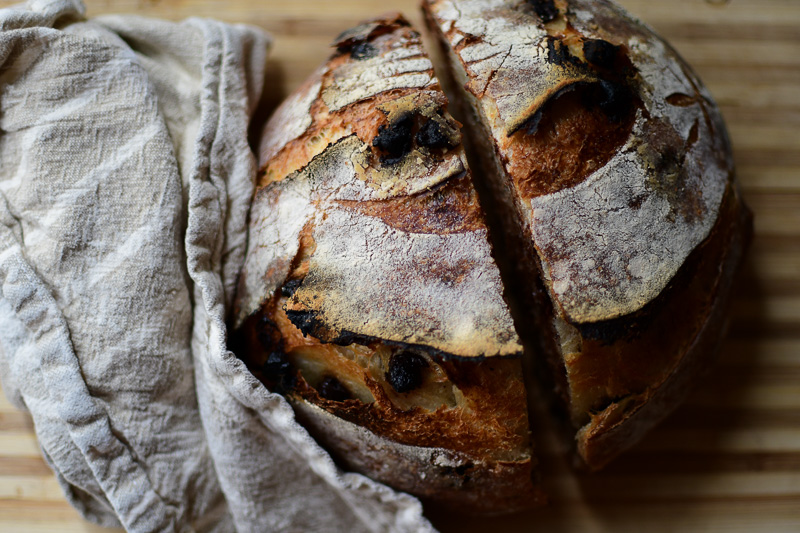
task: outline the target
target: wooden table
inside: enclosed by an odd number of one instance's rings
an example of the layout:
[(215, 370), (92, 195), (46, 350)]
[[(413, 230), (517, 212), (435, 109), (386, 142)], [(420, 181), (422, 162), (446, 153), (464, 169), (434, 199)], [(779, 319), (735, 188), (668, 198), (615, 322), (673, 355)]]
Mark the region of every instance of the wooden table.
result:
[[(736, 297), (731, 332), (714, 375), (672, 416), (630, 452), (599, 474), (584, 477), (562, 472), (551, 481), (555, 496), (550, 508), (525, 515), (479, 520), (430, 513), (435, 525), (444, 531), (645, 532), (749, 531), (756, 532), (800, 532), (800, 0), (735, 0), (725, 3), (697, 0), (620, 0), (624, 5), (666, 37), (696, 69), (720, 104), (732, 136), (739, 176), (747, 202), (755, 213), (756, 236)], [(327, 45), (336, 34), (363, 19), (392, 8), (404, 12), (420, 25), (417, 0), (169, 0), (113, 1), (88, 0), (89, 16), (109, 12), (142, 14), (176, 20), (191, 16), (205, 16), (258, 25), (272, 32), (276, 40), (270, 62), (269, 97), (273, 103), (295, 88), (328, 53)], [(0, 532), (35, 532), (100, 531), (82, 520), (66, 502), (39, 452), (29, 417), (15, 410), (4, 398), (0, 399)]]

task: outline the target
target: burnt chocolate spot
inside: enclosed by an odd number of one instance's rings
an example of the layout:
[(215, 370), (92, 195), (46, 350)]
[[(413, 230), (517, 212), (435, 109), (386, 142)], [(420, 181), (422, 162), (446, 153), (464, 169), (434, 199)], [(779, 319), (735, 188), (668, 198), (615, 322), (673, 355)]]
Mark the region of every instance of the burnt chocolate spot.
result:
[(451, 148), (454, 146), (448, 136), (444, 134), (440, 125), (436, 120), (428, 119), (420, 128), (416, 135), (416, 141), (418, 145), (430, 148)]
[(315, 332), (317, 323), (312, 312), (307, 311), (287, 310), (286, 311), (287, 316), (294, 326), (298, 328), (302, 332), (305, 337), (310, 335), (315, 336)]
[(351, 58), (355, 60), (364, 60), (369, 59), (375, 57), (378, 53), (378, 49), (374, 46), (368, 42), (364, 41), (360, 41), (353, 44), (350, 50)]
[(404, 393), (417, 389), (422, 385), (423, 379), (423, 369), (428, 367), (428, 363), (424, 357), (418, 354), (406, 351), (401, 351), (392, 355), (389, 362), (389, 368), (385, 376), (387, 380), (394, 390), (400, 393)]
[(563, 54), (564, 52), (561, 46), (561, 42), (553, 37), (549, 36), (545, 38), (545, 44), (547, 48), (547, 56), (546, 61), (550, 63), (559, 64), (564, 60)]
[(557, 17), (559, 12), (554, 3), (554, 0), (527, 0), (527, 2), (533, 9), (542, 22), (547, 23), (552, 21)]
[[(594, 92), (595, 100), (593, 103), (597, 104), (612, 122), (620, 122), (627, 116), (630, 111), (635, 98), (628, 87), (620, 83), (601, 79), (598, 85), (599, 90)], [(588, 106), (593, 102), (587, 102)]]
[(319, 395), (324, 398), (331, 401), (342, 402), (352, 398), (352, 395), (348, 389), (336, 378), (332, 376), (325, 376), (317, 388)]
[(262, 371), (267, 378), (278, 378), (292, 371), (292, 366), (285, 354), (281, 351), (272, 351), (269, 355), (262, 368)]
[(290, 321), (302, 332), (304, 336), (311, 336), (325, 343), (330, 343), (342, 346), (346, 346), (354, 343), (367, 344), (376, 339), (371, 337), (356, 334), (346, 330), (333, 330), (329, 328), (319, 319), (314, 311), (304, 310), (295, 310), (287, 309), (286, 314)]
[(289, 297), (293, 296), (296, 291), (302, 283), (302, 279), (292, 279), (285, 282), (281, 288), (281, 294), (285, 297)]
[(568, 47), (555, 37), (548, 36), (546, 39), (547, 55), (546, 62), (564, 67), (571, 66), (579, 66), (581, 62), (579, 59), (572, 55)]
[(296, 377), (294, 369), (284, 352), (279, 350), (275, 350), (270, 353), (261, 369), (265, 379), (270, 387), (276, 392), (281, 393), (286, 393), (292, 390), (296, 383)]
[(377, 134), (373, 141), (373, 146), (384, 152), (380, 156), (381, 163), (390, 165), (398, 162), (411, 150), (412, 144), (412, 130), (414, 122), (412, 113), (404, 113), (393, 122), (380, 126)]
[(585, 40), (583, 46), (584, 56), (589, 63), (603, 69), (613, 69), (615, 65), (617, 57), (621, 47), (601, 39)]
[(296, 379), (294, 370), (283, 349), (283, 340), (277, 325), (264, 314), (258, 320), (256, 324), (256, 335), (263, 352), (268, 354), (260, 369), (265, 383), (270, 389), (280, 393), (288, 392), (294, 387)]

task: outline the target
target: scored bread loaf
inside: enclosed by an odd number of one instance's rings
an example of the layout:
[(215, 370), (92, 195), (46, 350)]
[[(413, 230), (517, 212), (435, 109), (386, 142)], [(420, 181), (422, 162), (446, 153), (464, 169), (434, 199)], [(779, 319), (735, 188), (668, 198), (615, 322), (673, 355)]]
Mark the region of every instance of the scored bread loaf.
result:
[(715, 351), (724, 330), (730, 286), (747, 243), (751, 222), (734, 183), (729, 143), (716, 106), (695, 75), (663, 41), (612, 4), (600, 1), (426, 0), (422, 7), (446, 59), (445, 77), (465, 128), (448, 113), (448, 103), (418, 35), (400, 15), (383, 16), (340, 35), (331, 58), (276, 110), (262, 132), (258, 186), (251, 209), (248, 249), (233, 313), (232, 348), (267, 387), (286, 396), (300, 420), (342, 466), (437, 503), (477, 513), (511, 512), (544, 502), (531, 435), (533, 388), (552, 391), (581, 461), (592, 470), (603, 466), (672, 410)]
[(522, 348), (505, 301), (500, 274), (492, 257), (484, 215), (473, 187), (461, 141), (460, 125), (446, 112), (447, 103), (417, 34), (400, 16), (389, 16), (359, 26), (337, 38), (335, 55), (278, 109), (265, 128), (260, 154), (263, 170), (251, 211), (249, 247), (237, 297), (236, 321), (238, 352), (270, 388), (285, 393), (301, 420), (343, 465), (399, 488), (441, 503), (484, 511), (524, 509), (542, 498), (536, 486), (521, 356)]

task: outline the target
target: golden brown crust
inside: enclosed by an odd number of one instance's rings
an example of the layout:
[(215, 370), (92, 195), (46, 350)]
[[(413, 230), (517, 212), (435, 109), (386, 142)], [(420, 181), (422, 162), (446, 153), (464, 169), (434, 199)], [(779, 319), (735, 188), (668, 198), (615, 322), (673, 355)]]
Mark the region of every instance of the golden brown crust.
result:
[[(336, 346), (302, 334), (287, 318), (279, 299), (248, 320), (237, 333), (241, 344), (236, 351), (243, 355), (253, 374), (274, 390), (283, 392), (295, 408), (299, 419), (345, 468), (362, 473), (437, 504), (472, 513), (492, 514), (518, 511), (544, 503), (544, 497), (535, 481), (536, 459), (532, 456), (521, 364), (518, 359), (470, 360), (442, 360), (425, 357), (424, 377), (416, 389), (398, 393), (386, 375), (392, 357), (403, 349), (377, 341), (364, 345)], [(283, 364), (273, 361), (277, 351)]]
[[(410, 391), (397, 392), (386, 375), (393, 355), (414, 349), (395, 346), (376, 340), (368, 344), (352, 343), (344, 346), (322, 342), (310, 335), (305, 335), (290, 321), (282, 308), (283, 298), (279, 297), (249, 320), (239, 331), (240, 349), (256, 376), (274, 387), (278, 380), (265, 366), (270, 355), (277, 351), (295, 367), (287, 371), (296, 382), (291, 388), (290, 394), (322, 408), (338, 417), (356, 424), (394, 442), (425, 447), (445, 447), (478, 460), (511, 461), (530, 460), (526, 396), (519, 359), (500, 359), (483, 361), (443, 360), (418, 354), (425, 362), (420, 383)], [(332, 377), (342, 383), (350, 394), (330, 400), (318, 389), (324, 377)], [(320, 370), (304, 366), (303, 358), (321, 366)]]
[[(433, 66), (422, 54), (418, 35), (399, 14), (389, 14), (384, 17), (364, 24), (338, 37), (334, 44), (338, 49), (326, 64), (317, 69), (301, 87), (281, 104), (265, 127), (262, 137), (259, 158), (261, 169), (257, 184), (259, 188), (288, 176), (305, 166), (312, 158), (343, 137), (354, 134), (367, 145), (371, 144), (380, 127), (387, 124), (388, 116), (380, 106), (408, 93), (419, 96), (419, 88), (430, 88), (428, 96), (438, 100), (439, 107), (446, 105), (446, 100), (438, 91), (438, 83), (433, 75)], [(368, 73), (377, 72), (375, 68), (363, 67), (366, 62), (384, 59), (386, 64), (382, 66), (385, 80), (367, 75), (361, 84), (369, 87), (351, 87), (343, 82), (357, 80), (365, 68)], [(409, 53), (397, 53), (404, 49)]]
[[(336, 42), (337, 50), (330, 62), (280, 108), (264, 130), (274, 138), (262, 141), (262, 153), (273, 156), (263, 163), (264, 173), (252, 207), (250, 244), (241, 280), (236, 312), (237, 325), (256, 310), (280, 287), (298, 250), (299, 230), (306, 227), (318, 250), (308, 263), (309, 272), (288, 304), (298, 321), (313, 323), (315, 335), (329, 342), (346, 335), (426, 346), (432, 350), (463, 357), (519, 355), (521, 348), (503, 297), (499, 275), (488, 244), (482, 210), (471, 187), (458, 124), (446, 111), (446, 102), (416, 33), (396, 16), (368, 23)], [(275, 120), (289, 122), (283, 131), (273, 124)]]
[[(555, 2), (547, 20), (542, 19), (534, 6), (514, 0), (427, 0), (424, 5), (443, 41), (447, 43), (456, 79), (466, 80), (466, 97), (474, 103), (474, 112), (494, 141), (494, 153), (506, 181), (523, 186), (513, 189), (524, 231), (531, 234), (548, 289), (559, 314), (572, 323), (599, 322), (634, 313), (658, 296), (692, 250), (706, 238), (715, 220), (733, 164), (716, 105), (682, 60), (653, 34), (606, 1)], [(565, 147), (581, 147), (601, 165), (593, 171), (564, 157), (564, 174), (545, 184), (554, 172), (535, 173), (519, 156), (538, 144), (525, 136), (536, 135), (546, 112), (558, 111), (560, 98), (584, 91), (591, 97), (580, 99), (588, 115), (599, 109), (613, 128), (595, 120), (591, 146), (585, 143), (586, 138), (561, 117), (551, 117), (568, 131), (557, 141)], [(610, 29), (598, 29), (597, 20), (619, 19)], [(665, 133), (679, 142), (670, 141), (668, 151), (661, 150)], [(482, 85), (481, 92), (470, 88), (474, 82)]]
[(720, 283), (735, 270), (742, 252), (740, 243), (734, 240), (745, 230), (741, 215), (743, 207), (731, 188), (726, 195), (718, 221), (707, 240), (696, 249), (661, 296), (636, 315), (618, 321), (614, 324), (595, 324), (579, 326), (582, 341), (579, 353), (565, 354), (567, 373), (572, 389), (572, 419), (579, 427), (597, 417), (612, 404), (627, 402), (631, 411), (643, 403), (663, 384), (689, 352), (701, 330), (708, 330), (707, 324), (714, 308), (722, 299), (720, 292), (727, 293), (726, 287), (720, 288)]
[[(471, 106), (472, 134), (491, 138), (477, 140), (484, 176), (495, 182), (487, 188), (491, 204), (517, 214), (518, 220), (504, 223), (503, 232), (515, 232), (523, 242), (514, 259), (529, 268), (523, 276), (542, 279), (550, 295), (545, 299), (535, 282), (525, 289), (533, 295), (523, 300), (537, 309), (517, 321), (541, 324), (543, 317), (551, 317), (557, 331), (560, 357), (546, 343), (526, 342), (540, 345), (538, 368), (549, 365), (552, 374), (543, 387), (554, 387), (578, 433), (578, 450), (590, 468), (600, 467), (630, 445), (680, 401), (678, 392), (697, 361), (709, 359), (713, 340), (722, 335), (717, 304), (739, 262), (741, 236), (747, 232), (743, 206), (733, 193), (730, 150), (717, 108), (698, 80), (677, 55), (648, 30), (607, 2), (519, 2), (508, 0), (428, 0), (424, 4), (427, 18), (448, 54), (453, 77), (466, 82), (460, 98)], [(517, 95), (502, 86), (501, 80), (529, 77), (539, 69), (547, 82), (520, 84)], [(520, 124), (521, 109), (529, 114), (526, 125), (508, 133), (510, 124)], [(521, 273), (507, 268), (505, 283), (510, 286)], [(575, 81), (576, 72), (586, 73), (583, 81)], [(550, 96), (538, 101), (530, 93)], [(548, 4), (544, 18), (539, 8)], [(525, 107), (535, 100), (538, 108)]]
[[(261, 148), (263, 170), (253, 207), (250, 245), (236, 305), (237, 349), (258, 378), (288, 398), (302, 421), (343, 466), (441, 504), (475, 512), (509, 512), (542, 502), (529, 433), (526, 381), (532, 378), (502, 292), (519, 290), (516, 319), (526, 343), (540, 347), (538, 368), (551, 366), (545, 387), (555, 388), (577, 433), (577, 451), (588, 469), (601, 468), (673, 409), (699, 369), (706, 365), (724, 329), (726, 296), (745, 247), (750, 221), (733, 184), (729, 148), (716, 107), (691, 71), (664, 43), (606, 2), (520, 2), (512, 0), (426, 0), (426, 16), (448, 48), (454, 77), (462, 83), (472, 140), (489, 193), (494, 238), (504, 257), (505, 280), (502, 284), (488, 244), (488, 228), (472, 182), (458, 122), (447, 113), (447, 103), (416, 33), (397, 15), (369, 22), (339, 36), (335, 54), (281, 107), (266, 128)], [(502, 250), (504, 243), (513, 243), (519, 250)]]
[(383, 201), (353, 202), (343, 201), (339, 202), (367, 216), (378, 218), (391, 227), (413, 233), (434, 233), (438, 234), (471, 232), (485, 229), (486, 227), (476, 193), (468, 174), (464, 173), (461, 177), (454, 177), (444, 184), (412, 197), (395, 198)]
[(520, 511), (544, 504), (547, 499), (537, 484), (531, 483), (531, 478), (535, 475), (534, 464), (531, 460), (507, 461), (486, 461), (455, 452), (447, 448), (431, 448), (403, 445), (384, 439), (356, 425), (338, 418), (302, 400), (293, 400), (298, 418), (317, 440), (327, 448), (340, 465), (350, 470), (363, 473), (398, 489), (417, 495), (427, 502), (466, 514), (499, 514)]
[(504, 151), (506, 168), (521, 197), (528, 200), (536, 196), (548, 194), (577, 185), (608, 162), (628, 138), (634, 122), (633, 106), (626, 110), (625, 116), (616, 121), (609, 120), (607, 114), (598, 107), (585, 105), (585, 99), (596, 99), (591, 87), (579, 87), (567, 93), (551, 99), (541, 108), (541, 117), (537, 121), (535, 131), (522, 129), (510, 136), (508, 144)]
[[(638, 441), (641, 436), (674, 410), (697, 380), (710, 368), (727, 326), (731, 290), (752, 234), (752, 214), (742, 203), (737, 191), (730, 189), (723, 204), (719, 220), (708, 239), (689, 258), (670, 288), (658, 302), (660, 308), (651, 319), (655, 325), (639, 338), (618, 348), (618, 363), (604, 369), (605, 380), (612, 379), (628, 391), (624, 398), (594, 412), (589, 422), (579, 430), (577, 437), (578, 453), (590, 469), (597, 470)], [(650, 376), (650, 381), (644, 381), (638, 376)], [(641, 352), (646, 350), (648, 357), (641, 357)], [(622, 377), (611, 377), (616, 372)]]
[[(266, 158), (252, 210), (249, 247), (237, 302), (237, 352), (265, 385), (286, 395), (311, 431), (332, 450), (343, 465), (431, 500), (477, 511), (506, 512), (536, 505), (541, 499), (534, 482), (526, 394), (519, 356), (521, 348), (504, 300), (499, 274), (492, 258), (483, 213), (474, 190), (461, 143), (460, 125), (447, 112), (447, 104), (416, 33), (395, 16), (368, 23), (340, 36), (333, 58), (278, 110), (266, 129), (261, 151)], [(386, 472), (386, 457), (394, 457), (401, 465)], [(283, 129), (275, 121), (288, 122)]]

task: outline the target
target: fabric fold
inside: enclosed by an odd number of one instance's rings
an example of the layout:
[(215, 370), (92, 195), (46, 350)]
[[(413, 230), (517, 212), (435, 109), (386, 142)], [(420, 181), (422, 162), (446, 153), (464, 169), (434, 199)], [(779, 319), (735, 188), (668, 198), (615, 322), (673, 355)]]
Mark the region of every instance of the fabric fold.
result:
[(246, 248), (247, 216), (257, 168), (247, 140), (249, 120), (261, 96), (269, 38), (258, 28), (193, 18), (180, 23), (117, 15), (85, 19), (83, 5), (75, 0), (40, 0), (0, 11), (0, 347), (0, 375), (6, 395), (31, 414), (42, 450), (68, 500), (88, 519), (105, 526), (120, 525), (131, 531), (336, 531), (391, 532), (432, 531), (419, 502), (359, 475), (342, 472), (297, 422), (285, 399), (266, 390), (226, 346), (226, 320)]

